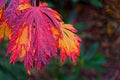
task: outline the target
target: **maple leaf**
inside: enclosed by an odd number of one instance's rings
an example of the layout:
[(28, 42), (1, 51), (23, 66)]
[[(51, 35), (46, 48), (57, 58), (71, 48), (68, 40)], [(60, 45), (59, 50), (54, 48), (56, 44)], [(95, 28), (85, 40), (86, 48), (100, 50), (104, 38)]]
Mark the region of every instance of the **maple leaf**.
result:
[(77, 58), (80, 54), (80, 44), (82, 40), (79, 38), (81, 37), (79, 37), (75, 34), (73, 33), (78, 31), (70, 24), (65, 24), (62, 22), (60, 22), (62, 33), (62, 40), (60, 37), (59, 42), (60, 53), (61, 59), (61, 63), (64, 63), (65, 59), (66, 61), (66, 56), (70, 56), (69, 57), (74, 63), (75, 65), (76, 63)]
[[(63, 63), (66, 59), (67, 55), (75, 64), (80, 52), (79, 47), (80, 47), (81, 39), (73, 32), (77, 32), (77, 30), (73, 28), (73, 26), (69, 24), (64, 24), (59, 13), (54, 10), (50, 8), (47, 8), (47, 3), (40, 2), (39, 6), (37, 7), (36, 5), (32, 6), (28, 3), (30, 3), (30, 0), (20, 0), (17, 3), (18, 0), (12, 0), (8, 7), (4, 13), (5, 15), (5, 19), (7, 20), (7, 24), (11, 27), (6, 27), (7, 30), (5, 30), (11, 32), (12, 33), (5, 33), (9, 38), (9, 34), (11, 34), (9, 43), (8, 45), (7, 54), (11, 52), (12, 52), (10, 59), (10, 63), (15, 63), (19, 57), (20, 59), (20, 61), (24, 61), (24, 65), (29, 73), (30, 73), (31, 68), (35, 67), (37, 72), (40, 69), (44, 68), (47, 63), (51, 60), (51, 57), (57, 56), (57, 52), (59, 48), (60, 49), (61, 63)], [(3, 35), (5, 27), (1, 27), (0, 31), (1, 33), (0, 37), (1, 35), (3, 38)], [(12, 32), (10, 31), (9, 30), (9, 28), (11, 28)], [(13, 16), (12, 18), (10, 17)]]
[[(15, 63), (18, 57), (19, 57), (21, 61), (24, 61), (24, 65), (28, 71), (29, 72), (33, 66), (35, 66), (36, 70), (42, 69), (51, 59), (51, 57), (56, 56), (57, 56), (57, 52), (58, 44), (59, 37), (61, 37), (61, 31), (59, 23), (60, 20), (61, 22), (61, 19), (57, 17), (59, 16), (57, 12), (51, 9), (47, 8), (46, 4), (40, 3), (40, 6), (38, 7), (31, 7), (33, 6), (26, 7), (24, 6), (28, 6), (27, 5), (19, 7), (18, 9), (23, 10), (24, 10), (24, 12), (17, 16), (12, 22), (12, 33), (11, 38), (9, 42), (7, 53), (7, 54), (11, 52), (12, 52), (12, 54), (10, 58), (10, 62), (13, 63)], [(57, 14), (56, 15), (56, 16), (53, 15)], [(53, 31), (54, 29), (55, 31), (55, 32)], [(34, 63), (34, 65), (32, 64)], [(25, 9), (26, 8), (28, 9)]]

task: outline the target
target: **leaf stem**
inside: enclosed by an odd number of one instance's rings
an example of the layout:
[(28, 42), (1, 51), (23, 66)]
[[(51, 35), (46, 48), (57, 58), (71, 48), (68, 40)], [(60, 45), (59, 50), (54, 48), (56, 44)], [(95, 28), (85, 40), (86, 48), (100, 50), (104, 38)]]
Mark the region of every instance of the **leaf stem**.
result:
[(36, 6), (39, 6), (39, 0), (36, 0)]

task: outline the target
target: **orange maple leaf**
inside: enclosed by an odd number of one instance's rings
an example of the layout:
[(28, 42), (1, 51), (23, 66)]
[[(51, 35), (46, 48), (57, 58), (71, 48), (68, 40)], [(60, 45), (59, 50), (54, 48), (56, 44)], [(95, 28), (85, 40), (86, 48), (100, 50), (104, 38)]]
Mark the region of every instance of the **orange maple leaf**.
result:
[(66, 56), (70, 56), (69, 57), (74, 63), (75, 65), (78, 55), (79, 57), (80, 51), (80, 44), (82, 40), (79, 38), (81, 37), (79, 37), (75, 34), (72, 32), (77, 32), (77, 30), (70, 24), (65, 24), (62, 22), (59, 24), (61, 25), (62, 35), (62, 39), (59, 39), (59, 46), (60, 50), (61, 62), (62, 63), (66, 60)]

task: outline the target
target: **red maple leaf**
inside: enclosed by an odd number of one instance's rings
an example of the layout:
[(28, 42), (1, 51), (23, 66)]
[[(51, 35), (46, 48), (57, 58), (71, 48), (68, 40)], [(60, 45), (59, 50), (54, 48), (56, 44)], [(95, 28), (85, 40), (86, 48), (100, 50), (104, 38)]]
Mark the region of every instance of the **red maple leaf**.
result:
[[(33, 5), (35, 6), (31, 6), (30, 1), (32, 0), (11, 0), (10, 4), (9, 5), (5, 11), (4, 10), (5, 21), (7, 21), (7, 25), (9, 25), (10, 26), (6, 27), (6, 35), (10, 36), (10, 40), (8, 45), (7, 54), (11, 52), (10, 63), (14, 63), (16, 62), (18, 58), (25, 63), (24, 64), (29, 73), (31, 69), (31, 68), (35, 67), (37, 72), (40, 69), (44, 68), (47, 63), (50, 62), (51, 58), (52, 57), (57, 56), (57, 52), (59, 48), (60, 51), (61, 61), (63, 64), (64, 62), (65, 61), (67, 56), (75, 63), (76, 63), (77, 58), (79, 55), (80, 51), (80, 47), (81, 39), (75, 34), (73, 33), (77, 32), (77, 30), (73, 28), (73, 26), (69, 24), (64, 24), (64, 23), (61, 19), (61, 17), (59, 13), (54, 10), (50, 8), (47, 8), (47, 3), (40, 2), (39, 6)], [(0, 27), (0, 40), (4, 35), (4, 31), (5, 27)]]
[[(55, 16), (53, 15), (57, 13), (58, 14), (57, 12), (46, 7), (46, 4), (41, 3), (39, 7), (34, 7), (30, 6), (22, 13), (15, 18), (12, 22), (13, 27), (12, 28), (12, 34), (11, 38), (9, 42), (7, 53), (13, 52), (12, 53), (10, 60), (11, 63), (15, 63), (17, 58), (19, 57), (23, 62), (24, 60), (24, 65), (29, 72), (33, 66), (35, 66), (37, 71), (45, 66), (50, 60), (52, 56), (56, 56), (57, 54), (58, 39), (59, 39), (61, 31), (60, 28), (59, 21), (61, 21), (61, 19), (57, 17), (60, 15)], [(57, 31), (54, 34), (53, 30)], [(23, 6), (20, 8), (19, 9), (23, 8)], [(32, 64), (35, 63), (35, 65)]]

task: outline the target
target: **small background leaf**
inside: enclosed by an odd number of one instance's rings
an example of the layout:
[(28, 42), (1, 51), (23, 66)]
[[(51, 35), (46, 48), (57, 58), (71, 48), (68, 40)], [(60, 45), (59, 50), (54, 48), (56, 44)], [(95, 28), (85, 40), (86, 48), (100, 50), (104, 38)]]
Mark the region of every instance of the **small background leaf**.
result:
[(102, 6), (102, 4), (100, 0), (89, 0), (90, 2), (93, 6), (101, 8)]
[(97, 42), (92, 45), (91, 46), (88, 50), (84, 57), (85, 60), (89, 60), (90, 59), (94, 56), (97, 51), (99, 47), (99, 44)]

